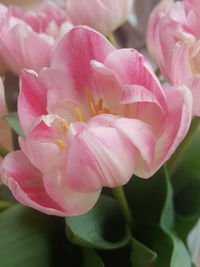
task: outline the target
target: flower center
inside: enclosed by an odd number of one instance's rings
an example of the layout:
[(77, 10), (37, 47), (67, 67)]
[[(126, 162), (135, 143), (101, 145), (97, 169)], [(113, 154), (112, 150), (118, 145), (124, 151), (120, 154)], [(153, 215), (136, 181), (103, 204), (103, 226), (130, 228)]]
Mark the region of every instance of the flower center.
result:
[[(104, 107), (104, 102), (102, 98), (100, 98), (96, 103), (93, 96), (89, 88), (85, 88), (85, 93), (87, 101), (88, 109), (89, 107), (90, 117), (91, 117), (102, 114), (111, 114), (111, 112), (109, 108)], [(84, 113), (81, 109), (81, 108), (77, 106), (75, 109), (75, 113), (78, 121), (82, 122), (86, 122), (87, 121), (84, 115)], [(64, 120), (61, 121), (61, 126), (64, 130), (66, 133), (69, 127), (69, 125), (71, 124)], [(65, 149), (65, 143), (63, 139), (57, 139), (56, 142), (60, 149)], [(113, 113), (112, 113), (112, 114), (116, 115)]]
[[(104, 106), (104, 102), (102, 98), (99, 99), (97, 103), (96, 104), (93, 96), (89, 88), (85, 88), (85, 92), (87, 100), (87, 102), (89, 109), (91, 117), (102, 114), (111, 114), (111, 110), (105, 107)], [(80, 107), (76, 107), (75, 110), (76, 115), (78, 120), (84, 122), (86, 122), (84, 115)]]

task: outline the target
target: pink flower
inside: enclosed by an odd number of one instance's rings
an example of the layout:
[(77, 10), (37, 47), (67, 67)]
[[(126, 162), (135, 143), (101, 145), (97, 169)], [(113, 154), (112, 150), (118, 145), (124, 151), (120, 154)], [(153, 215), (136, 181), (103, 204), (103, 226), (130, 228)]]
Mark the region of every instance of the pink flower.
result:
[(2, 116), (5, 112), (6, 105), (5, 98), (4, 87), (2, 79), (0, 77), (0, 116)]
[(13, 6), (7, 7), (3, 5), (0, 5), (0, 57), (4, 62), (7, 69), (17, 74), (24, 68), (29, 68), (38, 71), (43, 67), (49, 66), (52, 52), (59, 38), (73, 26), (68, 23), (66, 13), (60, 9), (52, 2), (45, 2), (37, 13), (31, 12), (26, 12), (17, 7)]
[(37, 73), (24, 70), (21, 75), (21, 87), (18, 105), (19, 118), (26, 137), (19, 139), (21, 150), (11, 153), (4, 159), (1, 172), (4, 181), (12, 191), (15, 197), (22, 203), (47, 213), (59, 215), (77, 215), (85, 212), (91, 208), (98, 198), (102, 187), (114, 187), (126, 184), (133, 173), (144, 178), (149, 177), (170, 157), (186, 134), (191, 120), (191, 99), (190, 92), (186, 87), (174, 88), (162, 88), (149, 63), (142, 55), (132, 49), (116, 49), (101, 35), (88, 27), (76, 27), (65, 36), (58, 45), (53, 56), (50, 68), (46, 68)]
[(126, 21), (131, 10), (133, 0), (87, 0), (88, 1), (82, 0), (63, 0), (65, 3), (66, 11), (70, 17), (73, 24), (76, 25), (86, 25), (91, 27), (97, 30), (105, 35), (109, 35), (111, 33), (115, 30)]
[(187, 0), (175, 2), (172, 0), (163, 0), (153, 11), (150, 18), (147, 33), (147, 42), (150, 52), (155, 54), (159, 66), (167, 81), (176, 86), (185, 83), (191, 90), (193, 97), (193, 115), (200, 116), (200, 32), (199, 28), (200, 2), (197, 0)]

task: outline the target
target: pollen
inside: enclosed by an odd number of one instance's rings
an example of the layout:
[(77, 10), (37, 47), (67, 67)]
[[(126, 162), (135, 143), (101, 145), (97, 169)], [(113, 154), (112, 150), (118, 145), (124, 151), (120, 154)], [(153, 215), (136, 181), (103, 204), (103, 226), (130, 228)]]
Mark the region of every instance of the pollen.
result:
[(92, 116), (98, 115), (97, 114), (97, 112), (95, 102), (91, 92), (89, 88), (85, 88), (85, 94), (86, 94), (89, 105), (90, 111)]
[(103, 99), (101, 98), (98, 102), (97, 107), (96, 105), (97, 114), (101, 114), (103, 109)]
[(58, 139), (57, 142), (58, 146), (62, 149), (66, 148), (65, 147), (65, 145), (64, 140), (60, 139)]
[(83, 113), (79, 107), (76, 107), (75, 111), (77, 116), (78, 120), (82, 122), (86, 122), (85, 121)]
[(61, 124), (65, 131), (67, 131), (69, 127), (69, 123), (65, 121), (64, 120)]

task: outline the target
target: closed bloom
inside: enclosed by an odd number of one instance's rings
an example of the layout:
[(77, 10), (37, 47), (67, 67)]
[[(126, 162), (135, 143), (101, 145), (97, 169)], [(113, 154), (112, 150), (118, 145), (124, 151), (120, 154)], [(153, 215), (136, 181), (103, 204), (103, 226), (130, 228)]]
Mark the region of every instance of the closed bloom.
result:
[(172, 0), (163, 0), (153, 11), (150, 18), (147, 33), (147, 42), (150, 52), (154, 54), (157, 60), (159, 66), (167, 81), (176, 86), (185, 83), (191, 90), (193, 97), (193, 115), (200, 116), (200, 32), (199, 27), (200, 5), (199, 0), (187, 0), (175, 2)]
[(70, 17), (74, 25), (85, 25), (89, 26), (102, 33), (106, 35), (110, 34), (126, 21), (131, 10), (133, 2), (133, 0), (114, 0), (116, 1), (110, 0), (63, 0), (63, 4), (64, 2), (66, 11)]
[(42, 70), (38, 73), (31, 71), (24, 70), (21, 75), (21, 87), (18, 105), (19, 118), (26, 137), (19, 139), (21, 150), (9, 154), (3, 161), (1, 171), (4, 183), (8, 185), (17, 199), (24, 204), (40, 210), (47, 213), (59, 215), (77, 215), (85, 212), (91, 208), (98, 198), (102, 187), (114, 187), (126, 184), (133, 174), (146, 178), (150, 177), (172, 154), (187, 132), (191, 118), (191, 99), (190, 92), (186, 87), (174, 88), (162, 88), (149, 63), (142, 55), (132, 49), (116, 49), (101, 35), (90, 28), (82, 27), (76, 27), (67, 34), (57, 46), (51, 62), (51, 66)]
[(52, 52), (59, 38), (73, 26), (67, 20), (66, 13), (60, 9), (52, 2), (45, 1), (42, 5), (40, 11), (36, 12), (31, 11), (29, 12), (24, 11), (18, 7), (14, 6), (7, 7), (3, 5), (0, 5), (0, 57), (4, 63), (5, 67), (16, 74), (20, 73), (21, 69), (26, 68), (30, 68), (39, 71), (42, 67), (49, 66)]

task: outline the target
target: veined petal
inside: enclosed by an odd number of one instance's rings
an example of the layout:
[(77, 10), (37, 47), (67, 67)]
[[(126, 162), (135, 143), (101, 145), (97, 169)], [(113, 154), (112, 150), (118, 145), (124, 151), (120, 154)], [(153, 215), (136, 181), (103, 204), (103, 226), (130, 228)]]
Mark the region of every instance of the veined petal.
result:
[(18, 75), (23, 68), (32, 69), (39, 71), (43, 67), (49, 66), (50, 62), (50, 58), (54, 44), (54, 40), (48, 36), (44, 34), (39, 34), (34, 32), (29, 26), (22, 22), (18, 23), (10, 29), (6, 31), (6, 32), (2, 30), (2, 35), (0, 39), (0, 47), (2, 52), (0, 54), (9, 69), (13, 72)]
[[(103, 186), (113, 187), (123, 185), (129, 180), (133, 173), (134, 167), (134, 160), (137, 150), (125, 136), (119, 131), (110, 125), (108, 127), (108, 120), (103, 115), (99, 115), (91, 119), (87, 128), (86, 128), (78, 135), (74, 139), (69, 150), (68, 161), (66, 167), (66, 182), (75, 190), (79, 190), (83, 192), (88, 192), (96, 190)], [(98, 126), (97, 121), (100, 120), (101, 125)], [(104, 117), (106, 122), (104, 124)], [(117, 118), (117, 116), (112, 116)]]
[(85, 87), (90, 88), (92, 91), (94, 87), (94, 82), (92, 78), (91, 71), (90, 60), (96, 60), (100, 62), (103, 62), (109, 53), (115, 50), (115, 49), (105, 37), (90, 28), (80, 26), (73, 29), (67, 34), (65, 35), (56, 48), (53, 57), (51, 67), (60, 70), (64, 71), (70, 75), (74, 80), (76, 90), (82, 92), (82, 96), (85, 96)]
[[(134, 167), (134, 172), (137, 176), (144, 177), (146, 172), (148, 172), (152, 164), (153, 164), (155, 151), (156, 141), (156, 136), (153, 131), (151, 126), (141, 121), (136, 119), (119, 118), (117, 119), (111, 123), (112, 127), (115, 127), (122, 135), (128, 139), (130, 143), (137, 151), (135, 154), (134, 158), (132, 163)], [(125, 152), (126, 154), (126, 150), (124, 150)]]
[(8, 185), (8, 186), (12, 192), (16, 199), (25, 205), (39, 210), (45, 213), (60, 216), (65, 216), (65, 212), (63, 208), (56, 203), (50, 198), (45, 189), (42, 182), (42, 174), (31, 164), (22, 151), (16, 151), (8, 154), (2, 163), (1, 168), (1, 174), (3, 182)]
[(42, 115), (48, 114), (47, 113), (47, 89), (38, 78), (38, 76), (36, 73), (32, 71), (28, 71), (24, 70), (21, 75), (20, 94), (19, 93), (18, 108), (19, 118), (23, 129), (25, 133), (26, 134), (28, 130), (36, 119)]
[(79, 215), (86, 212), (93, 207), (97, 200), (101, 191), (101, 190), (89, 193), (82, 193), (72, 190), (63, 183), (63, 177), (61, 169), (55, 169), (44, 175), (44, 185), (46, 190), (53, 200), (61, 206), (65, 211), (66, 216), (74, 216)]
[(194, 75), (183, 83), (191, 90), (193, 98), (193, 103), (192, 114), (195, 116), (200, 116), (200, 75)]
[(127, 84), (131, 85), (136, 84), (144, 87), (153, 93), (160, 103), (165, 110), (166, 106), (166, 101), (163, 89), (162, 88), (158, 79), (154, 73), (152, 68), (146, 58), (133, 49), (119, 49), (109, 54), (104, 63), (104, 65), (114, 71), (118, 76), (123, 84)]
[(163, 134), (157, 142), (155, 158), (155, 163), (152, 169), (153, 174), (163, 163), (169, 159), (185, 136), (189, 128), (191, 122), (192, 112), (192, 96), (188, 88), (183, 86), (176, 88), (166, 88), (165, 90), (169, 105), (169, 113), (166, 120), (165, 129), (163, 130)]
[(112, 70), (108, 68), (103, 64), (94, 60), (91, 61), (91, 66), (93, 71), (93, 75), (95, 84), (96, 97), (103, 100), (105, 106), (110, 108), (112, 113), (121, 113), (122, 107), (119, 103), (123, 89), (124, 86), (119, 82), (118, 78)]

